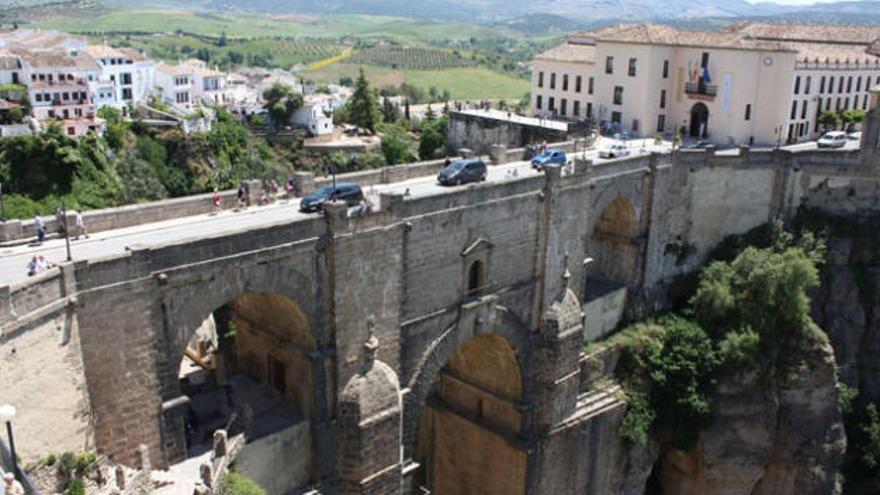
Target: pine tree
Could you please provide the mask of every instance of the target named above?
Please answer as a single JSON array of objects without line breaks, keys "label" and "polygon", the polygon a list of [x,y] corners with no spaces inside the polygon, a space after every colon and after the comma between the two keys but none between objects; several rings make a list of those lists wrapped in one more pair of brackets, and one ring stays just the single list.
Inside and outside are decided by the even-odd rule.
[{"label": "pine tree", "polygon": [[350,123],[375,134],[375,129],[380,117],[375,95],[365,77],[363,70],[361,69],[357,80],[355,84],[355,89],[351,98],[348,104],[348,119]]},{"label": "pine tree", "polygon": [[407,121],[411,120],[410,111],[409,101],[407,98],[405,101],[404,112],[404,116]]},{"label": "pine tree", "polygon": [[400,117],[399,110],[386,96],[382,103],[382,113],[383,121],[387,123],[393,123],[397,121]]}]

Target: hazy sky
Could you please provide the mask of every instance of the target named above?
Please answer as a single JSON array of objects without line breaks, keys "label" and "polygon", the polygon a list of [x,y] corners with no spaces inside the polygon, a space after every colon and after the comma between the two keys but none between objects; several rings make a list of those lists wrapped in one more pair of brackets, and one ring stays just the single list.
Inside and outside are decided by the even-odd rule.
[{"label": "hazy sky", "polygon": [[[807,5],[815,3],[833,3],[840,0],[771,0],[775,3],[783,4],[788,5]],[[766,0],[747,0],[753,3],[759,3],[762,1],[768,1]]]}]

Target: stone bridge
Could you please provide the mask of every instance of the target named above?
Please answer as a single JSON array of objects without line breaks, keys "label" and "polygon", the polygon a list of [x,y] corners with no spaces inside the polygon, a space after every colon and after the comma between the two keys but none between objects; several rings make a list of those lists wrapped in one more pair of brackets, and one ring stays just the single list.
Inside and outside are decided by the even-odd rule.
[{"label": "stone bridge", "polygon": [[711,248],[724,238],[811,205],[832,210],[878,206],[878,113],[871,114],[861,152],[741,150],[726,155],[712,150],[647,155],[595,165],[580,161],[565,175],[555,168],[542,175],[444,190],[414,198],[386,192],[376,213],[350,218],[344,205],[328,204],[327,214],[166,245],[134,246],[123,255],[75,262],[29,282],[0,289],[0,320],[4,325],[2,346],[22,348],[2,385],[15,397],[33,382],[25,355],[41,356],[33,343],[45,322],[55,322],[62,339],[49,330],[44,339],[62,342],[65,365],[80,372],[85,390],[71,406],[61,401],[58,408],[85,416],[82,437],[118,462],[135,462],[146,445],[153,465],[166,466],[186,458],[185,422],[189,400],[179,383],[180,360],[195,331],[212,315],[226,332],[234,333],[238,348],[224,356],[223,366],[275,387],[306,425],[285,448],[299,472],[290,483],[328,493],[418,493],[417,486],[439,493],[627,493],[645,481],[629,479],[629,469],[642,461],[616,435],[624,404],[612,390],[599,388],[583,369],[582,343],[602,337],[620,318],[596,330],[590,322],[608,315],[584,313],[585,303],[605,297],[607,287],[621,287],[630,312],[638,313],[660,305],[672,279],[699,266]]}]

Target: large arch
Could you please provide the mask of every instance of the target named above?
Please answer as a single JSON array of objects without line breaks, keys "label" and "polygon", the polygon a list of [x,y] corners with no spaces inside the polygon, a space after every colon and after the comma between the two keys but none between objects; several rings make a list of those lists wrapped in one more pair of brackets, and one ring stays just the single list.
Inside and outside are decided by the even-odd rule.
[{"label": "large arch", "polygon": [[697,102],[692,107],[690,113],[690,119],[689,136],[697,138],[701,138],[708,133],[709,110],[705,103],[701,102]]},{"label": "large arch", "polygon": [[448,329],[426,352],[419,368],[410,383],[410,389],[404,414],[404,456],[422,464],[416,482],[430,484],[433,493],[521,493],[525,486],[527,453],[516,445],[516,438],[522,435],[525,422],[522,405],[529,395],[526,374],[528,339],[527,327],[505,309],[497,308],[497,318],[489,318],[484,331],[476,331],[461,323]]},{"label": "large arch", "polygon": [[618,196],[603,209],[594,225],[592,235],[594,252],[590,253],[594,260],[591,267],[591,276],[600,278],[602,282],[610,282],[617,285],[631,286],[635,283],[638,270],[638,248],[637,239],[639,235],[639,221],[637,212],[630,201],[622,196]]}]

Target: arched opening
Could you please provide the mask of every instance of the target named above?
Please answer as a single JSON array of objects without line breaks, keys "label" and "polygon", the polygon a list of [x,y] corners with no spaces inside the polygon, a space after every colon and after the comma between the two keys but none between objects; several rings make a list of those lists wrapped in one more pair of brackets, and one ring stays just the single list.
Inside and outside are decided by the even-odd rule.
[{"label": "arched opening", "polygon": [[595,285],[603,282],[609,282],[616,286],[628,286],[634,283],[637,270],[637,262],[638,254],[636,240],[638,233],[638,223],[637,214],[634,208],[628,200],[622,197],[617,197],[602,211],[594,227],[592,249],[591,255],[595,261],[591,264],[588,282],[588,292],[591,288],[589,282],[592,278]]},{"label": "arched opening", "polygon": [[508,339],[498,334],[484,334],[468,340],[450,357],[436,378],[420,418],[415,441],[414,458],[421,466],[414,482],[432,494],[524,494],[525,487],[527,455],[516,440],[521,431],[522,376],[516,354]]},{"label": "arched opening", "polygon": [[703,102],[694,103],[690,113],[690,137],[701,138],[708,135],[708,127],[709,111],[707,106]]},{"label": "arched opening", "polygon": [[468,296],[477,296],[481,295],[485,283],[484,264],[481,260],[477,260],[472,262],[469,268],[468,275]]},{"label": "arched opening", "polygon": [[307,317],[295,302],[283,296],[269,293],[247,293],[236,298],[213,312],[193,334],[183,353],[178,374],[181,394],[190,400],[183,421],[188,459],[209,455],[214,430],[226,429],[231,436],[243,433],[247,441],[236,460],[236,469],[252,478],[270,494],[281,494],[306,488],[315,482],[311,418],[314,413],[314,384],[312,355],[315,344]]}]

